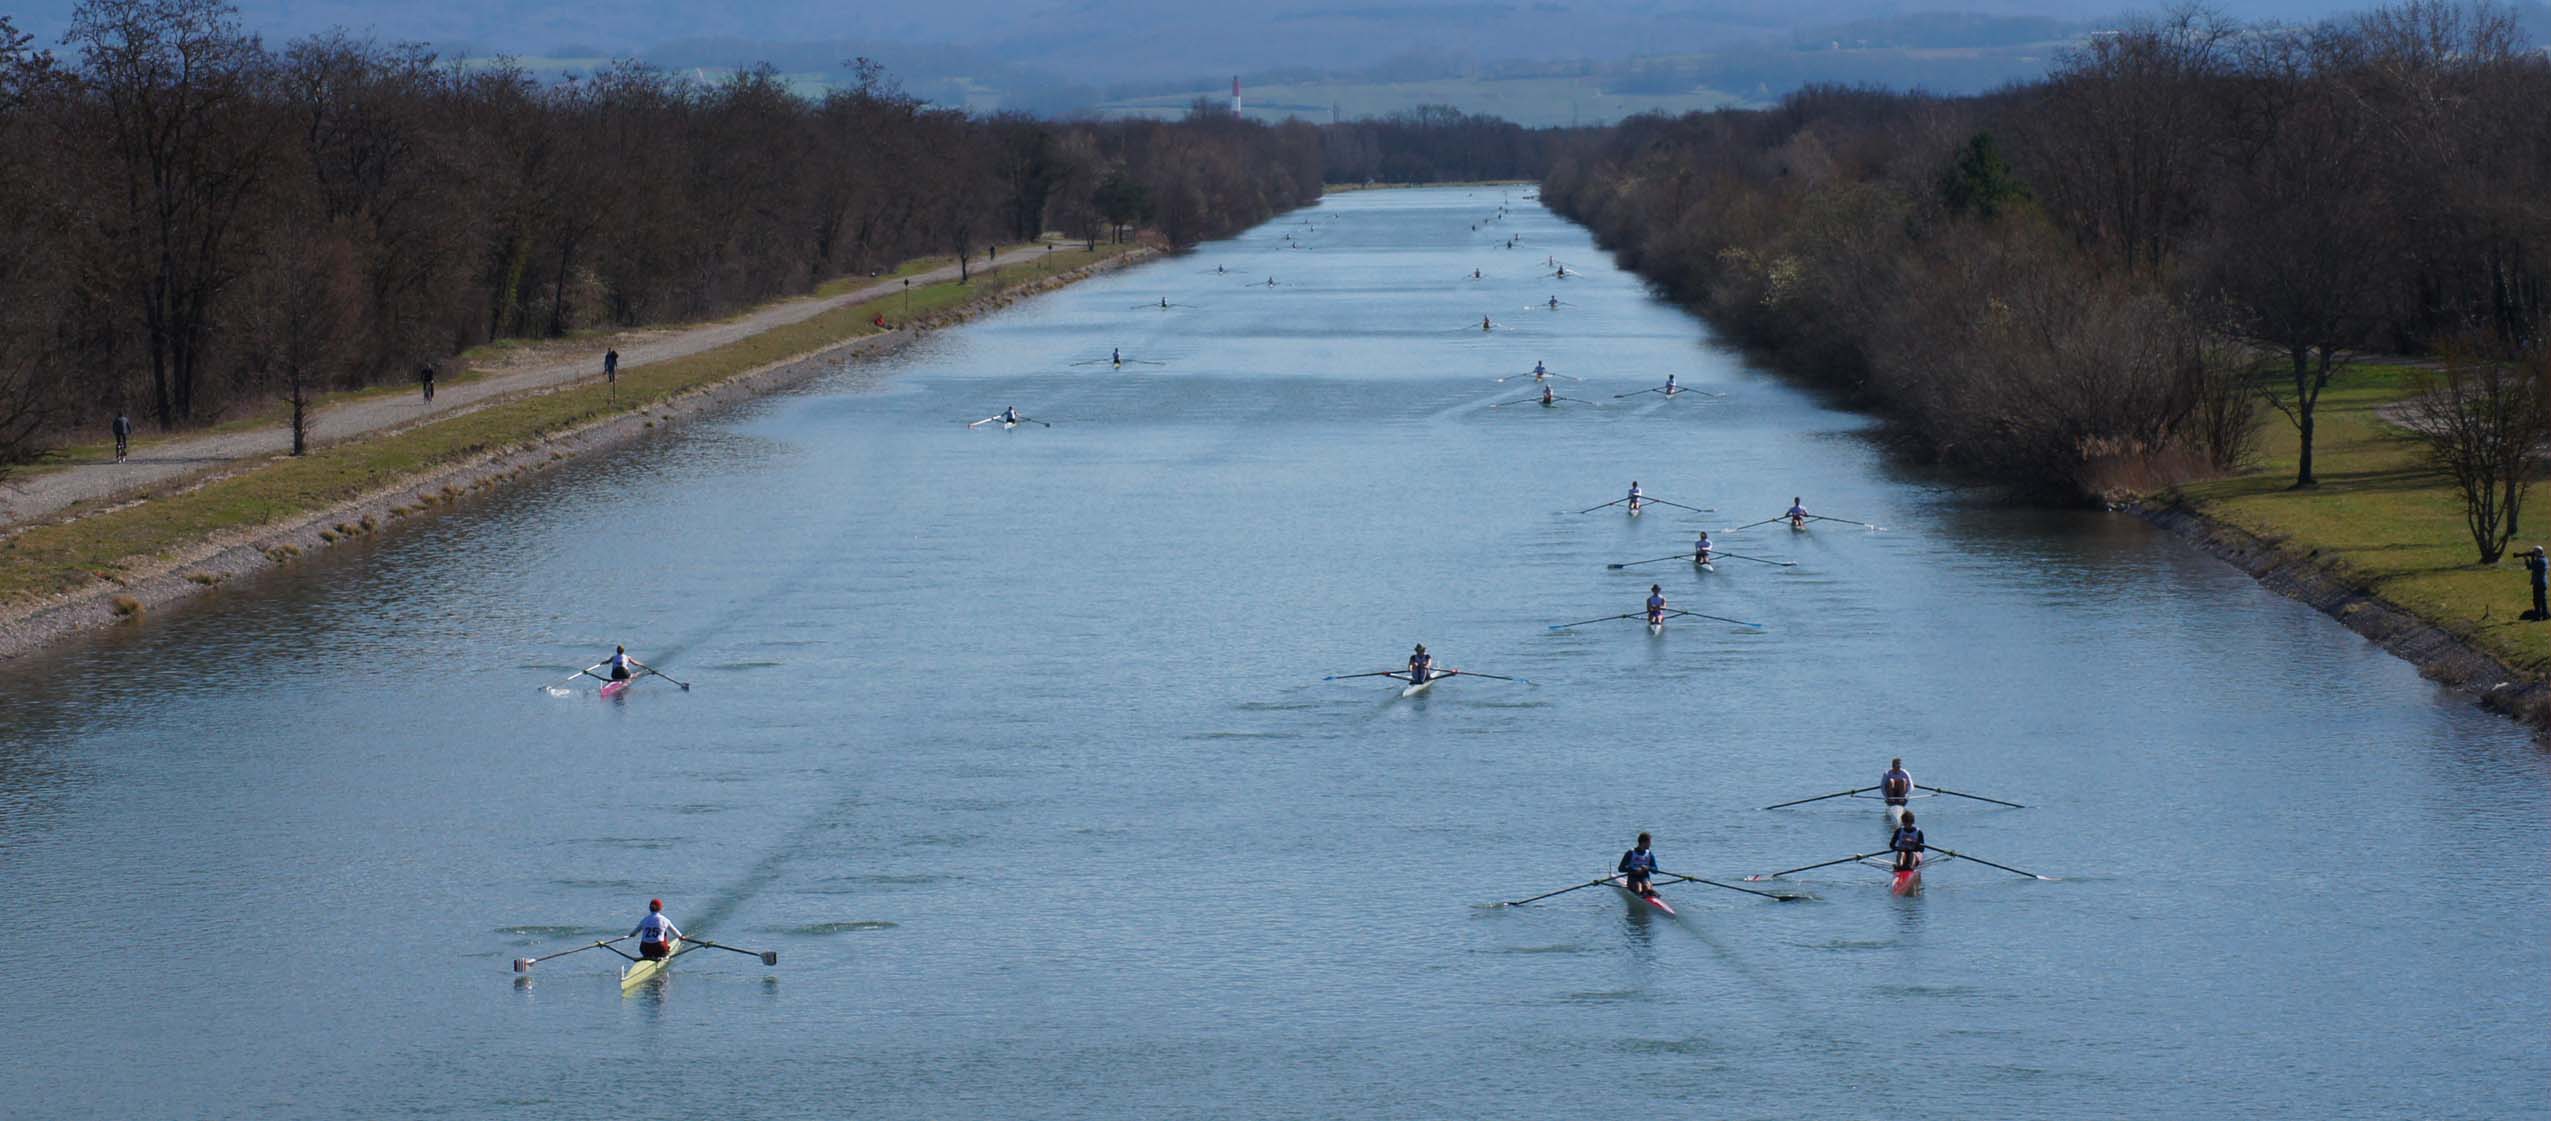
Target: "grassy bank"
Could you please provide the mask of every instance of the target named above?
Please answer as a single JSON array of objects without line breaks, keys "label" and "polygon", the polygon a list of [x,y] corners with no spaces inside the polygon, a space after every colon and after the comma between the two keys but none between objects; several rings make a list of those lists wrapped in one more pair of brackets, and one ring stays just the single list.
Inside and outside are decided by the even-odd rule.
[{"label": "grassy bank", "polygon": [[[2415,446],[2376,412],[2410,393],[2413,370],[2387,366],[2353,366],[2340,372],[2320,403],[2316,460],[2319,488],[2292,490],[2300,440],[2283,418],[2271,416],[2257,470],[2243,475],[2184,487],[2173,496],[2191,509],[2270,542],[2291,556],[2302,557],[2393,605],[2418,616],[2507,664],[2538,675],[2551,667],[2551,623],[2525,623],[2515,617],[2531,605],[2525,572],[2515,559],[2479,566],[2463,517],[2459,492],[2448,479],[2428,468]],[[2518,544],[2551,540],[2551,491],[2536,489]]]},{"label": "grassy bank", "polygon": [[837,309],[687,357],[622,370],[616,396],[607,396],[599,379],[567,388],[530,394],[392,434],[334,443],[299,458],[285,458],[197,487],[72,521],[33,526],[0,543],[0,610],[117,580],[197,543],[305,518],[444,466],[619,414],[642,412],[668,399],[771,364],[877,333],[870,321],[879,314],[898,324],[997,299],[1006,292],[1135,248],[1103,245],[1095,252],[1068,250],[1040,256],[1032,268],[1012,268],[966,283],[942,282]]}]

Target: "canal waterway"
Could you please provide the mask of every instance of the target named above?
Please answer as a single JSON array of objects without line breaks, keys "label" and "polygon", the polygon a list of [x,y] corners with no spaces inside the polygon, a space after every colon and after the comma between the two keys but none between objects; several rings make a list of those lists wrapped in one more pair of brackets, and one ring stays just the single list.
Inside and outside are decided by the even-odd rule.
[{"label": "canal waterway", "polygon": [[[1864,420],[1747,366],[1518,187],[1344,194],[1233,239],[1095,280],[309,561],[290,579],[236,581],[198,603],[0,670],[0,891],[10,930],[0,1115],[33,1118],[954,1117],[2537,1118],[2551,1113],[2550,763],[2517,726],[2479,711],[2337,625],[2128,517],[2011,509],[1888,465]],[[2028,807],[1937,797],[1913,803],[1932,842],[2055,879],[1949,861],[1909,898],[1855,864],[1798,874],[1792,904],[1685,883],[1669,920],[1602,888],[1498,906],[1595,877],[1648,829],[1667,868],[1727,881],[1882,847],[1875,802],[1764,805],[1869,784],[1898,755],[1918,780]],[[687,931],[782,959],[700,952],[625,996],[600,949],[512,973],[510,961],[625,933],[656,895]],[[1840,521],[1721,534],[1721,546],[1781,562],[1610,568],[1781,512],[1794,496]],[[694,688],[649,679],[617,702],[541,689],[621,644]],[[1409,700],[1383,680],[1320,678],[1395,666],[1421,641],[1445,664],[1530,680],[1456,679]],[[1679,607],[1754,623],[1551,625],[1637,610],[1653,582]],[[1562,373],[1560,408],[1521,405],[1536,360]],[[1596,510],[1636,481],[1676,507]],[[967,428],[1009,404],[1053,426]]]}]

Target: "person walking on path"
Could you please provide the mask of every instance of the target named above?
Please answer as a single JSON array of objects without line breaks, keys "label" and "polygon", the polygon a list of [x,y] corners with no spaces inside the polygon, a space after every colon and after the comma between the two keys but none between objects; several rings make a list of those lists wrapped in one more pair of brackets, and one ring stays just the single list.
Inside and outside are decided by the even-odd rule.
[{"label": "person walking on path", "polygon": [[120,463],[127,457],[132,426],[129,416],[120,410],[111,424],[115,442],[115,461]]},{"label": "person walking on path", "polygon": [[615,348],[606,350],[603,363],[608,395],[616,401],[616,377],[619,364],[619,356]]},{"label": "person walking on path", "polygon": [[2526,620],[2539,622],[2551,618],[2551,603],[2546,603],[2546,594],[2551,592],[2551,556],[2547,556],[2544,546],[2537,545],[2526,552],[2524,562],[2529,574],[2533,603],[2532,610],[2521,616]]},{"label": "person walking on path", "polygon": [[434,389],[435,369],[430,363],[421,366],[418,375],[420,382],[423,401],[430,403],[434,396]]}]

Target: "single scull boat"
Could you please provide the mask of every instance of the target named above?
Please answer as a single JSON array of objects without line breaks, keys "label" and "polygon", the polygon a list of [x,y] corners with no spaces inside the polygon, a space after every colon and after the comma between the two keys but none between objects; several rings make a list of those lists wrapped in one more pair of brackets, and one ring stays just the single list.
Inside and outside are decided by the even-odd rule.
[{"label": "single scull boat", "polygon": [[1657,893],[1652,885],[1646,895],[1633,891],[1627,886],[1625,876],[1615,875],[1606,882],[1619,890],[1632,905],[1634,910],[1641,910],[1640,904],[1644,904],[1668,916],[1677,916],[1675,909]]}]

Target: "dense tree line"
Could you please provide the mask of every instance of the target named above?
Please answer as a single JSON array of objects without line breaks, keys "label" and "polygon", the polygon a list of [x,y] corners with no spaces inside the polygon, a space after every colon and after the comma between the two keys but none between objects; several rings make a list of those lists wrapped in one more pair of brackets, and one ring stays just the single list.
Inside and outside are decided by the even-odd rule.
[{"label": "dense tree line", "polygon": [[2261,402],[2290,418],[2305,442],[2298,485],[2314,482],[2314,413],[2335,362],[2352,350],[2423,351],[2446,343],[2520,359],[2541,349],[2551,298],[2551,68],[2506,10],[2417,0],[2312,26],[2240,24],[2191,8],[2086,40],[2044,80],[1969,99],[1823,87],[1800,91],[1771,109],[1632,120],[1555,162],[1543,196],[1596,231],[1625,261],[1747,343],[1897,419],[1910,447],[2046,494],[2083,494],[2240,461]]},{"label": "dense tree line", "polygon": [[1143,223],[1179,245],[1237,230],[1320,194],[1322,147],[1311,125],[1261,126],[1218,113],[1181,121],[1055,122],[931,109],[863,60],[850,87],[813,100],[793,95],[767,67],[706,84],[634,62],[557,82],[505,65],[457,65],[417,48],[330,34],[270,49],[217,0],[87,0],[57,57],[0,22],[0,344],[0,462],[26,455],[47,436],[124,409],[167,428],[205,420],[242,401],[397,379],[484,340],[704,316],[927,254],[977,254],[990,242],[1060,230],[1095,239]]},{"label": "dense tree line", "polygon": [[1565,146],[1569,132],[1556,129],[1527,129],[1495,117],[1471,115],[1447,106],[1421,106],[1414,110],[1366,120],[1329,125],[1321,129],[1325,178],[1332,183],[1426,183],[1539,178],[1552,164],[1554,153]]}]

